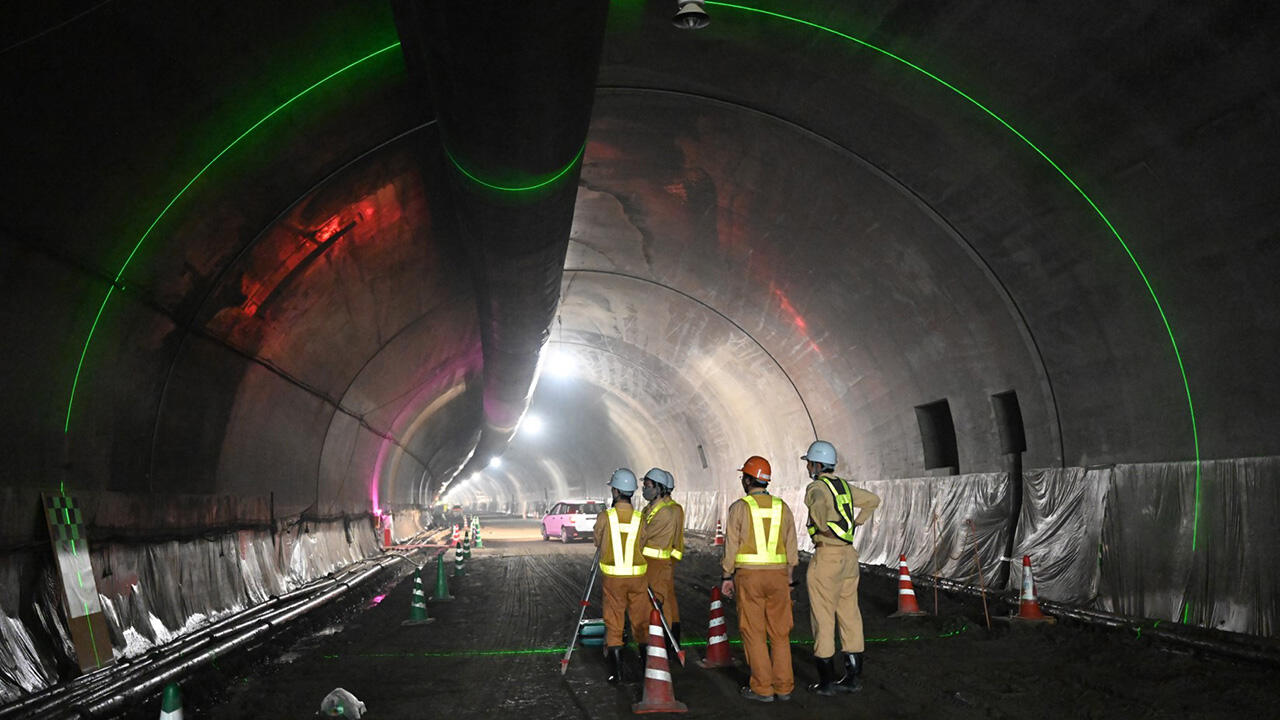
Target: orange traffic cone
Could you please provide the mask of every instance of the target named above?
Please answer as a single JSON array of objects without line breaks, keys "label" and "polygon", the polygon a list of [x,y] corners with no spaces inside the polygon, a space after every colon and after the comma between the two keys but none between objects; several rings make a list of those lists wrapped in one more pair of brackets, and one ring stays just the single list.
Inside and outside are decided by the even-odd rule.
[{"label": "orange traffic cone", "polygon": [[723,546],[725,543],[725,538],[721,521],[717,519],[717,523],[713,542],[713,546]]},{"label": "orange traffic cone", "polygon": [[699,666],[705,668],[732,667],[734,663],[730,653],[720,587],[717,585],[712,588],[710,607],[710,618],[706,651],[703,659],[698,662]]},{"label": "orange traffic cone", "polygon": [[1030,559],[1028,555],[1024,555],[1023,560],[1022,586],[1019,611],[1015,619],[1028,621],[1043,622],[1050,622],[1052,618],[1043,614],[1038,604]]},{"label": "orange traffic cone", "polygon": [[928,614],[919,608],[904,553],[900,555],[898,590],[898,610],[888,617],[904,617],[919,616]]},{"label": "orange traffic cone", "polygon": [[651,612],[643,694],[641,702],[632,705],[633,713],[639,714],[650,713],[682,713],[688,711],[687,705],[674,699],[672,683],[661,616],[655,607]]}]

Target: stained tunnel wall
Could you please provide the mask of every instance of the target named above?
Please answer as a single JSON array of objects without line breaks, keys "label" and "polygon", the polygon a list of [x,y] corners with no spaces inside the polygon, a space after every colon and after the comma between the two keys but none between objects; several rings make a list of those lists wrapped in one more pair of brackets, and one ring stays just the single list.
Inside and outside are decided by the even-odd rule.
[{"label": "stained tunnel wall", "polygon": [[[949,89],[870,48],[777,18],[713,7],[714,27],[701,34],[672,33],[662,8],[612,9],[574,230],[576,267],[626,272],[680,289],[737,321],[775,357],[813,411],[816,428],[846,447],[847,469],[868,479],[914,477],[923,467],[911,407],[945,397],[955,409],[962,469],[996,470],[1000,462],[988,395],[1015,388],[1028,423],[1028,466],[1195,461],[1189,402],[1164,324],[1133,262],[1092,207],[1025,142]],[[367,513],[366,480],[384,459],[398,502],[421,501],[422,461],[443,478],[464,460],[479,428],[478,385],[466,322],[470,290],[441,263],[440,287],[408,273],[413,261],[349,284],[367,303],[336,326],[400,304],[385,300],[439,291],[402,341],[380,355],[406,392],[427,382],[401,363],[447,368],[439,393],[455,393],[426,421],[417,413],[432,402],[380,405],[398,389],[356,369],[375,353],[324,321],[291,337],[298,355],[273,356],[216,332],[190,333],[220,307],[244,306],[235,282],[241,250],[255,246],[296,202],[363,154],[423,124],[422,98],[407,92],[403,63],[394,51],[382,54],[273,118],[205,173],[159,222],[113,291],[89,350],[68,433],[62,416],[83,339],[125,255],[177,190],[246,126],[329,71],[396,41],[389,12],[340,2],[247,9],[112,4],[48,36],[25,42],[21,23],[0,44],[0,82],[14,102],[3,137],[5,217],[0,223],[4,342],[0,480],[21,508],[40,490],[144,492],[177,505],[182,493],[276,493],[283,512]],[[1130,246],[1167,313],[1193,395],[1200,457],[1225,459],[1277,454],[1277,303],[1276,115],[1275,9],[1227,5],[1161,10],[1090,3],[1045,8],[1003,2],[978,12],[905,3],[800,2],[785,11],[848,32],[932,70],[1006,118],[1080,183]],[[793,411],[738,441],[725,441],[737,414],[717,412],[718,429],[697,408],[688,412],[720,468],[761,444],[789,462],[805,425]],[[388,245],[447,256],[448,225],[426,228],[419,217]],[[927,276],[896,310],[883,304],[894,275],[907,269]],[[342,274],[320,261],[316,283],[281,301],[300,308]],[[33,515],[5,524],[6,543],[25,544],[43,533]],[[609,329],[641,354],[664,358],[670,346]],[[619,371],[603,368],[597,382],[623,390]],[[441,178],[418,178],[428,208]],[[816,361],[795,317],[825,355]],[[916,327],[891,322],[903,305]],[[354,172],[329,187],[343,194]],[[568,472],[589,475],[602,460]]]}]

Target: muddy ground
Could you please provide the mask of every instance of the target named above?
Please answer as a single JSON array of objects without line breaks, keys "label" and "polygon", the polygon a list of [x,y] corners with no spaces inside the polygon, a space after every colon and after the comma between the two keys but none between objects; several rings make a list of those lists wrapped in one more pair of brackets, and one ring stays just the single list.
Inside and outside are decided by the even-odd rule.
[{"label": "muddy ground", "polygon": [[[474,552],[463,577],[450,581],[455,601],[428,605],[433,624],[402,627],[409,614],[411,579],[375,592],[387,594],[375,603],[368,592],[358,608],[333,616],[302,638],[272,649],[276,656],[230,664],[186,684],[188,716],[221,719],[314,717],[323,696],[336,686],[348,689],[367,705],[366,718],[628,718],[642,691],[640,682],[609,686],[600,651],[578,648],[564,678],[559,663],[576,619],[579,598],[589,573],[593,546],[541,541],[535,521],[493,518],[485,521],[485,548]],[[740,647],[733,648],[740,667],[702,671],[693,662],[703,648],[690,647],[688,668],[673,667],[674,693],[695,718],[1171,718],[1255,718],[1280,716],[1280,672],[1273,666],[1209,657],[1121,631],[1068,622],[1026,630],[999,624],[987,631],[980,603],[966,596],[941,595],[938,616],[906,620],[888,618],[896,608],[896,583],[888,578],[864,575],[860,596],[868,642],[863,692],[829,699],[798,690],[790,703],[752,704],[736,695],[747,676]],[[686,639],[705,641],[710,587],[719,574],[713,549],[699,541],[676,572]],[[796,592],[793,656],[798,685],[814,681],[806,594],[802,585]],[[932,610],[934,593],[921,591],[921,606]],[[736,638],[735,608],[729,605],[729,631]],[[434,589],[434,565],[425,576],[428,596]],[[598,588],[589,614],[599,615]]]}]

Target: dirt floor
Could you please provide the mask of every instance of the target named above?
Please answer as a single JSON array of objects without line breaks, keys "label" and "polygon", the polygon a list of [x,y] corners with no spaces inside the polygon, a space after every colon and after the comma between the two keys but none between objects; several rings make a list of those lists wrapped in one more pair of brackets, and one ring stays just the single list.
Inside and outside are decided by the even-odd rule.
[{"label": "dirt floor", "polygon": [[[313,718],[323,696],[335,687],[345,687],[367,705],[366,718],[627,718],[642,691],[641,682],[608,685],[599,649],[576,649],[567,676],[560,675],[560,661],[571,634],[594,550],[590,543],[565,545],[540,540],[536,520],[486,519],[483,549],[475,550],[463,577],[450,580],[453,602],[429,603],[432,624],[407,628],[412,580],[406,579],[331,624],[298,640],[275,657],[239,670],[227,687],[188,700],[191,717],[224,718]],[[689,666],[672,668],[675,697],[689,706],[689,716],[712,718],[1192,718],[1277,718],[1280,696],[1276,667],[1211,658],[1165,646],[1127,631],[1105,630],[1068,622],[1026,630],[999,624],[987,631],[981,605],[966,596],[940,597],[939,616],[907,620],[888,618],[896,608],[896,584],[888,578],[864,576],[860,595],[868,640],[863,692],[828,699],[804,692],[802,685],[814,681],[807,600],[802,584],[796,593],[793,661],[799,687],[791,703],[751,704],[736,695],[747,677],[740,646],[732,648],[739,667],[705,671],[694,664],[704,648],[689,647]],[[705,642],[710,588],[719,575],[714,549],[698,542],[676,572],[686,640]],[[729,636],[736,638],[736,608],[728,604]],[[428,597],[435,588],[434,564],[424,576]],[[600,616],[598,588],[588,615]],[[932,610],[933,593],[922,593],[921,606]],[[446,567],[453,573],[452,551]]]}]

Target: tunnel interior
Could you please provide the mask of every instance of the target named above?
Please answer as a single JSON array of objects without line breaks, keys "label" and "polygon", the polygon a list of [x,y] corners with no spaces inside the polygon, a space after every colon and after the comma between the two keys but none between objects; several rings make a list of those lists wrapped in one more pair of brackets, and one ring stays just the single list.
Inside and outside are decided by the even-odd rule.
[{"label": "tunnel interior", "polygon": [[[773,492],[799,508],[807,478],[799,455],[816,438],[839,447],[839,472],[887,500],[859,547],[864,563],[893,566],[901,553],[922,569],[973,582],[973,568],[935,560],[939,532],[954,549],[981,540],[981,569],[998,576],[1006,543],[1050,559],[1037,579],[1051,600],[1264,637],[1275,635],[1280,458],[1277,199],[1280,63],[1268,38],[1279,25],[1273,9],[1232,4],[1172,9],[1091,2],[1052,7],[1003,2],[982,8],[811,0],[754,6],[707,2],[713,25],[693,33],[672,29],[668,2],[576,2],[552,12],[508,2],[455,8],[340,2],[203,6],[84,2],[32,8],[0,34],[0,84],[11,101],[3,139],[4,410],[3,454],[5,655],[25,671],[3,676],[2,699],[54,683],[77,651],[59,606],[44,510],[70,496],[82,514],[98,601],[117,655],[136,637],[155,644],[201,618],[238,609],[376,552],[383,526],[407,538],[451,505],[534,514],[567,497],[602,498],[615,467],[670,469],[692,531],[710,533],[738,492],[741,461],[760,454],[774,463]],[[184,567],[199,567],[180,592],[160,589]]]}]

